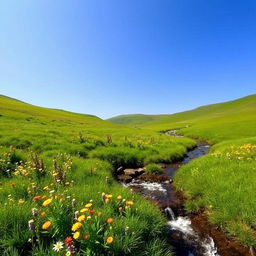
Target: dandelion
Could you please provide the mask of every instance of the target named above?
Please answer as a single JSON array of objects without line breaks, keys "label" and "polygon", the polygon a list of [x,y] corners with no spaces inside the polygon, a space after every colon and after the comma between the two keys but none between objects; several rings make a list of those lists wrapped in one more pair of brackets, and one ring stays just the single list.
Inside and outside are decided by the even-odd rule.
[{"label": "dandelion", "polygon": [[113,237],[109,236],[111,237],[107,237],[106,242],[109,244],[111,244],[113,241],[114,240]]},{"label": "dandelion", "polygon": [[43,206],[45,206],[45,207],[52,203],[52,199],[48,199],[43,202]]},{"label": "dandelion", "polygon": [[81,222],[85,221],[86,217],[85,215],[82,215],[80,216],[76,219],[80,222]]},{"label": "dandelion", "polygon": [[48,230],[52,225],[51,221],[47,221],[42,225],[42,229],[47,230]]},{"label": "dandelion", "polygon": [[72,231],[76,232],[77,231],[82,227],[82,224],[79,222],[75,222],[77,223],[73,224],[72,229]]},{"label": "dandelion", "polygon": [[74,233],[73,238],[77,240],[80,236],[80,231],[79,233],[78,231]]},{"label": "dandelion", "polygon": [[113,218],[108,218],[107,221],[108,224],[112,224],[114,220]]},{"label": "dandelion", "polygon": [[54,244],[53,249],[54,251],[59,252],[62,248],[63,250],[63,242],[59,242],[61,241],[57,242],[58,243]]}]

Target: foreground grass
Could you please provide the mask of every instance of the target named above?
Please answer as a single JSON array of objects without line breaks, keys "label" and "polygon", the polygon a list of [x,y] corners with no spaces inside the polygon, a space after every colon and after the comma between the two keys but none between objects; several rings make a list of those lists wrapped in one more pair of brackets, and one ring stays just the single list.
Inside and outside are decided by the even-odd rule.
[{"label": "foreground grass", "polygon": [[[159,162],[169,162],[182,157],[188,148],[195,146],[194,140],[181,138],[177,139],[157,134],[156,132],[114,125],[93,116],[77,114],[63,111],[47,109],[29,105],[6,97],[0,97],[0,200],[1,204],[0,213],[0,255],[65,255],[67,250],[68,255],[89,255],[171,255],[164,239],[165,235],[166,223],[159,210],[144,199],[119,185],[113,178],[113,171],[118,167],[138,167]],[[73,242],[61,245],[67,237]],[[56,250],[60,247],[65,247],[58,253],[53,250],[54,245]],[[77,225],[78,229],[72,226],[78,222],[82,223]]]},{"label": "foreground grass", "polygon": [[112,119],[113,122],[127,124],[133,126],[138,126],[152,130],[161,131],[172,129],[177,129],[180,134],[187,136],[204,140],[214,145],[209,155],[196,160],[181,168],[174,177],[174,184],[186,194],[190,200],[186,204],[187,211],[194,212],[204,209],[209,216],[209,220],[216,224],[233,237],[237,239],[246,245],[256,247],[256,192],[255,188],[256,172],[256,129],[256,94],[236,100],[224,103],[210,105],[201,107],[194,110],[184,112],[171,115],[145,116],[137,115],[116,117]]}]

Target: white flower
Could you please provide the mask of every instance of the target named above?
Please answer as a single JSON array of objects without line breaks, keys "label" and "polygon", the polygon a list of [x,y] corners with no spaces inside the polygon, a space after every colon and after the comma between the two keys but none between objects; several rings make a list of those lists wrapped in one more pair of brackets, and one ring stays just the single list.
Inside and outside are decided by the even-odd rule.
[{"label": "white flower", "polygon": [[54,243],[53,250],[59,252],[62,248],[63,250],[63,242],[57,242],[55,245]]}]

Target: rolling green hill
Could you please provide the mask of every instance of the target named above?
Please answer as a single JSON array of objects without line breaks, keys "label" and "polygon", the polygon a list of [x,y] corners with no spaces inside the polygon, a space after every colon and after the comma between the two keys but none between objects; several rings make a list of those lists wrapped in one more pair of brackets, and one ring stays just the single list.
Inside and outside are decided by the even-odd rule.
[{"label": "rolling green hill", "polygon": [[[38,107],[4,96],[0,96],[0,238],[0,255],[57,255],[53,250],[54,243],[70,237],[80,254],[86,250],[86,255],[115,255],[171,255],[164,240],[166,227],[166,222],[159,209],[141,197],[120,185],[113,177],[113,171],[118,167],[139,167],[156,162],[170,162],[183,156],[187,150],[196,144],[193,140],[185,138],[173,138],[169,136],[164,136],[153,131],[113,124],[94,116],[79,114],[61,110]],[[124,231],[126,227],[130,227],[127,235]]]},{"label": "rolling green hill", "polygon": [[118,116],[108,120],[114,123],[119,123],[131,126],[138,126],[158,131],[176,128],[181,128],[180,133],[184,134],[184,135],[206,139],[212,143],[219,142],[225,139],[234,139],[255,136],[256,124],[256,94],[232,101],[204,106],[189,111],[168,115],[136,115]]}]

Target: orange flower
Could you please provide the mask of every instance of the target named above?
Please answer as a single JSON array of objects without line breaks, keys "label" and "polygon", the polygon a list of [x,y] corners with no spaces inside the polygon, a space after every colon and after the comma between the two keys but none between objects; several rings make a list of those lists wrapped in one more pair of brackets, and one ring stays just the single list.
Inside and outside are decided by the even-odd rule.
[{"label": "orange flower", "polygon": [[84,234],[83,238],[86,240],[88,240],[89,236],[89,234]]},{"label": "orange flower", "polygon": [[134,204],[133,201],[127,201],[126,204],[128,206],[132,206]]},{"label": "orange flower", "polygon": [[42,229],[47,230],[52,226],[52,223],[50,221],[46,221],[42,226]]},{"label": "orange flower", "polygon": [[113,241],[114,240],[113,237],[109,236],[111,237],[107,237],[106,242],[109,244],[111,244]]},{"label": "orange flower", "polygon": [[108,218],[107,221],[108,224],[112,224],[114,220],[113,218]]},{"label": "orange flower", "polygon": [[33,201],[36,201],[40,199],[42,197],[38,195],[39,196],[34,196],[33,199]]},{"label": "orange flower", "polygon": [[42,218],[43,217],[46,216],[46,212],[44,211],[42,212],[41,213]]},{"label": "orange flower", "polygon": [[48,196],[44,195],[40,198],[43,200],[47,199],[47,197]]},{"label": "orange flower", "polygon": [[99,217],[102,216],[102,212],[99,211],[98,214]]}]

